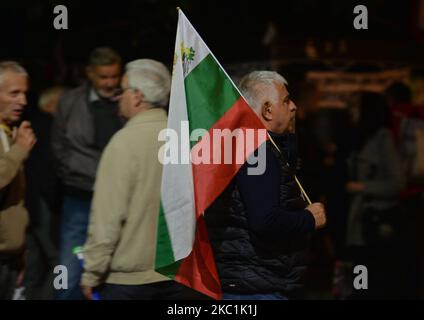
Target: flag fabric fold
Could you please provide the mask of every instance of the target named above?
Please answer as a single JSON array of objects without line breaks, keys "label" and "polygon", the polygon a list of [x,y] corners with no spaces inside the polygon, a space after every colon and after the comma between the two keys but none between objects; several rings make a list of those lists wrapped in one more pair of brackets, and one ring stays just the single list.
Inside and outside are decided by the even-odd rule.
[{"label": "flag fabric fold", "polygon": [[[168,121],[168,129],[177,133],[179,145],[178,154],[178,163],[164,163],[163,170],[155,268],[159,272],[187,286],[216,299],[221,299],[221,287],[203,216],[204,212],[225,189],[250,155],[266,140],[268,136],[258,134],[258,129],[264,130],[264,126],[246,102],[230,78],[185,16],[179,9],[179,14],[176,41]],[[230,142],[236,140],[236,143],[217,143],[223,140],[222,132],[226,132]],[[257,130],[255,135],[249,135],[249,130]],[[200,139],[192,140],[193,135]],[[230,158],[224,158],[230,153]]]}]

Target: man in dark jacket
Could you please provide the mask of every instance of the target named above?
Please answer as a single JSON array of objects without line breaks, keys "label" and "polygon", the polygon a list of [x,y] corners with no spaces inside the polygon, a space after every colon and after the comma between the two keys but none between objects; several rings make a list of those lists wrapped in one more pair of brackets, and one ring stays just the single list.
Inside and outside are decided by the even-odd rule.
[{"label": "man in dark jacket", "polygon": [[25,173],[27,185],[25,202],[30,218],[26,242],[27,250],[25,280],[24,278],[25,296],[27,300],[37,300],[52,299],[55,292],[53,285],[54,269],[58,262],[57,238],[58,234],[58,219],[60,210],[61,190],[53,165],[51,151],[51,128],[59,100],[65,90],[61,86],[56,86],[47,89],[41,93],[38,103],[39,108],[30,109],[27,116],[37,137],[38,141],[25,165]]},{"label": "man in dark jacket", "polygon": [[109,48],[98,48],[93,51],[90,57],[87,72],[89,83],[64,94],[59,104],[52,131],[52,150],[57,166],[58,174],[64,186],[64,197],[60,237],[60,264],[66,266],[68,271],[68,290],[58,290],[57,295],[58,299],[83,299],[79,285],[82,269],[76,257],[73,253],[73,248],[81,246],[85,243],[94,182],[98,163],[102,152],[109,140],[122,126],[122,121],[118,114],[118,104],[115,98],[121,75],[121,58],[116,52]]},{"label": "man in dark jacket", "polygon": [[263,175],[248,175],[248,163],[242,167],[235,178],[223,193],[206,212],[205,218],[223,291],[223,299],[243,299],[276,300],[301,297],[303,285],[302,277],[306,267],[306,255],[307,235],[315,230],[324,226],[326,222],[325,210],[322,204],[315,203],[308,206],[295,179],[296,159],[290,147],[293,135],[289,133],[294,121],[296,106],[290,99],[286,86],[286,80],[276,72],[258,71],[249,74],[242,79],[240,88],[247,101],[259,117],[270,134],[270,140],[259,148],[266,148],[266,169]]}]

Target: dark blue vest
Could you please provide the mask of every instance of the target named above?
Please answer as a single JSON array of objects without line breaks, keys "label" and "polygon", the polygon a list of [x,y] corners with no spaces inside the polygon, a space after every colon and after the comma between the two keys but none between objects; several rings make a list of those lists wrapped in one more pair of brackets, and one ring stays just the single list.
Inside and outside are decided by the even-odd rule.
[{"label": "dark blue vest", "polygon": [[[205,213],[205,220],[213,250],[223,292],[246,294],[260,293],[281,292],[290,297],[299,297],[303,288],[303,275],[306,268],[307,258],[306,260],[307,237],[303,235],[289,238],[282,235],[278,239],[259,237],[254,234],[248,227],[246,211],[236,184],[235,179],[233,181]],[[294,173],[287,164],[286,157],[278,152],[268,140],[267,145],[267,156],[273,156],[277,157],[281,166],[280,181],[280,205],[287,210],[299,210],[306,208],[306,203],[301,196],[301,192],[294,178]]]}]

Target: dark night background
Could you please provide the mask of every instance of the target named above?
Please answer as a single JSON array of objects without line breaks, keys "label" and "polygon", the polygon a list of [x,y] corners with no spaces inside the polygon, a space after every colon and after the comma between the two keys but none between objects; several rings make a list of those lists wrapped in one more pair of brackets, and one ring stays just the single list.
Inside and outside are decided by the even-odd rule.
[{"label": "dark night background", "polygon": [[[148,57],[160,60],[170,65],[174,45],[177,19],[176,7],[180,6],[222,64],[265,60],[271,58],[305,60],[304,45],[311,39],[322,52],[319,59],[330,59],[334,61],[383,61],[400,64],[420,64],[423,53],[423,34],[418,31],[417,1],[385,1],[381,0],[357,1],[324,1],[300,0],[248,2],[244,1],[195,1],[123,0],[115,2],[93,1],[47,1],[43,0],[23,1],[1,1],[0,8],[0,27],[2,31],[0,59],[13,59],[22,61],[31,71],[34,86],[41,87],[57,82],[72,85],[78,69],[72,65],[83,65],[90,50],[97,46],[108,45],[118,50],[127,61],[137,58]],[[353,7],[358,4],[366,4],[369,12],[369,29],[360,31],[353,29]],[[53,25],[53,8],[60,4],[67,5],[69,17],[69,30],[54,30]],[[264,36],[271,22],[279,34],[270,44],[264,45]],[[348,48],[342,53],[330,50],[343,40]]]},{"label": "dark night background", "polygon": [[[83,81],[86,60],[92,49],[101,46],[111,46],[122,55],[124,62],[144,58],[159,60],[172,68],[178,14],[175,7],[180,7],[217,58],[235,80],[252,69],[275,69],[288,79],[291,96],[295,102],[302,92],[306,97],[300,104],[308,102],[306,98],[315,98],[316,91],[325,91],[330,101],[343,90],[351,94],[350,86],[365,87],[373,81],[382,88],[395,81],[406,82],[421,98],[420,102],[424,105],[424,0],[365,0],[361,1],[349,0],[272,0],[251,1],[153,0],[88,1],[74,0],[0,0],[0,60],[18,60],[29,71],[31,82],[26,119],[31,119],[30,113],[37,110],[37,97],[44,89],[56,85],[74,88]],[[349,202],[338,196],[344,191],[339,169],[334,163],[344,163],[349,143],[344,139],[348,126],[348,103],[339,109],[328,105],[316,112],[317,134],[312,130],[312,139],[321,134],[324,146],[337,146],[340,157],[330,148],[323,148],[317,156],[315,140],[306,140],[312,148],[312,158],[321,161],[323,176],[316,189],[320,192],[330,194],[327,199],[333,206],[329,219],[333,229],[329,228],[335,235],[332,243],[326,241],[325,231],[317,235],[314,251],[314,263],[310,279],[311,297],[330,298],[336,295],[331,289],[334,284],[334,248],[343,241],[347,212],[345,205]],[[424,240],[421,236],[423,221],[420,209],[414,211],[413,219],[405,219],[413,231],[404,233],[420,239],[408,240],[407,250],[400,250],[403,255],[412,252],[414,260],[406,260],[405,265],[421,268],[412,272],[405,270],[411,288],[420,282],[420,293],[396,292],[403,297],[424,298]],[[53,10],[56,5],[64,5],[68,8],[69,30],[55,30],[53,24],[55,16]],[[335,78],[318,81],[318,88],[302,87],[309,71],[330,71],[336,74]],[[368,7],[368,30],[354,30],[354,6],[362,4]],[[407,70],[407,77],[399,76],[382,80],[372,74],[389,72]],[[368,74],[363,81],[361,72]],[[318,294],[313,295],[316,287]]]}]

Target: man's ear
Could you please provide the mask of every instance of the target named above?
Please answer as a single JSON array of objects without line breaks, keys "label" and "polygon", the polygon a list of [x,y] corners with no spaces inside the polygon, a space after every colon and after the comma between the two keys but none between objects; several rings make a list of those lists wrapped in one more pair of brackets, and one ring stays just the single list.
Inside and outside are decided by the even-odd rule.
[{"label": "man's ear", "polygon": [[143,101],[144,97],[143,93],[139,90],[135,90],[134,92],[136,104],[136,107],[139,107]]},{"label": "man's ear", "polygon": [[272,106],[270,102],[268,101],[267,101],[262,104],[261,111],[262,117],[267,121],[271,121],[272,119]]}]

